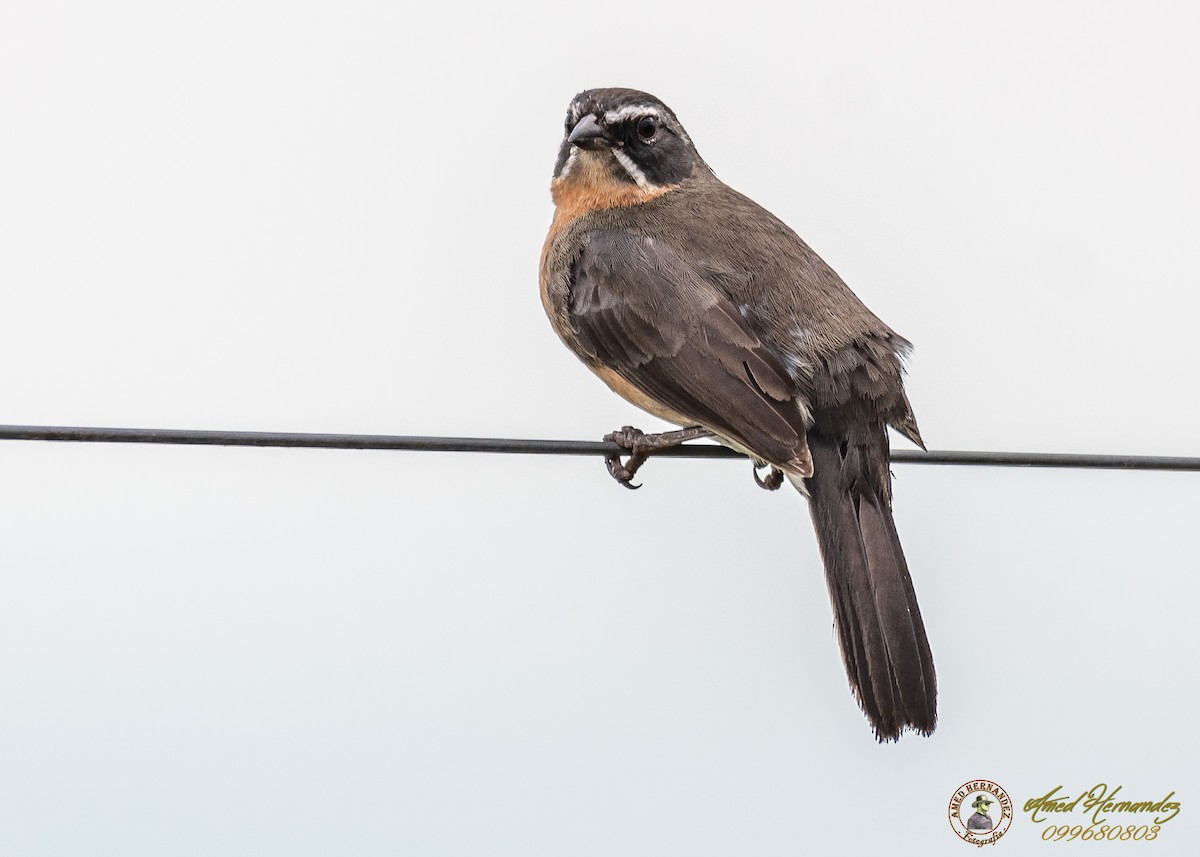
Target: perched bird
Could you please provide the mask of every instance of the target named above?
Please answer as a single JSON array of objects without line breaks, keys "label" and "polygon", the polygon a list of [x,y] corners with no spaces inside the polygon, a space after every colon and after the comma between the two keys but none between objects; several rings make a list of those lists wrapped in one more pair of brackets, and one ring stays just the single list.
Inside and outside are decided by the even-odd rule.
[{"label": "perched bird", "polygon": [[551,185],[556,211],[541,257],[540,282],[543,305],[562,341],[616,393],[684,430],[649,436],[629,427],[608,436],[630,452],[628,463],[610,458],[610,472],[624,484],[654,449],[707,434],[773,468],[763,487],[778,487],[784,475],[807,497],[823,560],[845,669],[855,696],[881,741],[896,739],[906,728],[928,735],[936,725],[936,682],[933,661],[908,569],[891,514],[888,425],[924,448],[902,381],[901,360],[911,346],[866,308],[831,269],[783,222],[715,177],[672,110],[655,96],[632,89],[585,90],[571,101]]}]

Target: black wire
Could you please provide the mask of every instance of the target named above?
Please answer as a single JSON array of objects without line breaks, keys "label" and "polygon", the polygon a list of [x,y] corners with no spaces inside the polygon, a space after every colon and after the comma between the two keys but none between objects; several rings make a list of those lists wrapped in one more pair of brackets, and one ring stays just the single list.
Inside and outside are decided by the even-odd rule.
[{"label": "black wire", "polygon": [[[0,440],[25,440],[85,442],[347,449],[601,456],[623,451],[612,443],[587,441],[304,433],[29,426],[0,426]],[[1200,457],[997,452],[985,451],[940,451],[926,452],[899,450],[892,453],[893,463],[1178,471],[1200,471]],[[655,453],[665,457],[702,458],[743,458],[742,454],[713,443],[689,443]]]}]

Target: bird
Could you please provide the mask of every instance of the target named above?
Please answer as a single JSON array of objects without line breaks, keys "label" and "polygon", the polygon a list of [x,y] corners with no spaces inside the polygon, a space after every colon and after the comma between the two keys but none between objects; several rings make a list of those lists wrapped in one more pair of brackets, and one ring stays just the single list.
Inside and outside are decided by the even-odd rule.
[{"label": "bird", "polygon": [[[627,488],[640,465],[659,448],[706,435],[751,457],[760,486],[777,489],[786,477],[808,500],[833,610],[835,633],[852,692],[880,742],[895,741],[907,730],[928,736],[936,728],[936,679],[932,654],[893,517],[888,426],[925,449],[903,382],[903,363],[912,345],[873,314],[818,255],[778,217],[716,178],[676,115],[662,100],[638,89],[604,88],[583,91],[571,99],[550,187],[555,209],[540,261],[540,296],[553,328],[566,346],[613,391],[643,410],[681,428],[654,436],[629,426],[605,436],[629,455],[608,457],[609,472]],[[772,468],[764,481],[757,470]]]}]

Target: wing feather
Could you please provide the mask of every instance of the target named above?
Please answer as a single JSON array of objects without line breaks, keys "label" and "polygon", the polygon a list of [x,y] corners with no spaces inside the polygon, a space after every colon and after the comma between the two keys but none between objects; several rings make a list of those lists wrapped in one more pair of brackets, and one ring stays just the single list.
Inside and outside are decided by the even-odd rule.
[{"label": "wing feather", "polygon": [[579,342],[593,360],[613,371],[645,395],[770,462],[795,470],[795,460],[808,461],[804,408],[786,368],[748,325],[731,301],[703,277],[703,272],[662,242],[631,231],[601,230],[591,233],[573,266],[568,315]]}]

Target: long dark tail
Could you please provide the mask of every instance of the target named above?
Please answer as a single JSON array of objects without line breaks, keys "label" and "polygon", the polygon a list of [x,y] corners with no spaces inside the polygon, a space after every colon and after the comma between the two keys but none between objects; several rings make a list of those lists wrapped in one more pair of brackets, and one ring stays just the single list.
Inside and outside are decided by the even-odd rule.
[{"label": "long dark tail", "polygon": [[806,480],[812,517],[821,550],[843,658],[851,687],[880,741],[896,740],[906,728],[928,735],[936,726],[936,680],[932,656],[909,573],[890,510],[890,478],[886,440],[864,444],[834,440],[815,432],[808,434],[815,475]]}]

